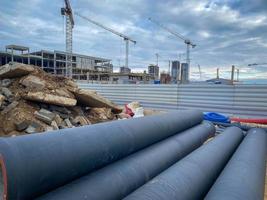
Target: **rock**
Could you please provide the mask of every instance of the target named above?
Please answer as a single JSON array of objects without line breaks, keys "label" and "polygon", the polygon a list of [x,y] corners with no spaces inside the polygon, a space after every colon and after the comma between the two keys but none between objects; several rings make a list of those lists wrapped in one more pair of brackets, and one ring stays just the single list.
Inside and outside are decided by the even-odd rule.
[{"label": "rock", "polygon": [[0,107],[1,107],[5,99],[5,95],[4,97],[1,93],[0,96]]},{"label": "rock", "polygon": [[83,126],[84,125],[88,125],[92,123],[88,120],[88,119],[83,116],[78,116],[73,119],[73,123],[76,125],[80,125]]},{"label": "rock", "polygon": [[70,79],[66,79],[65,82],[66,85],[72,88],[78,88],[78,86],[74,81]]},{"label": "rock", "polygon": [[53,131],[55,129],[51,126],[46,126],[45,128],[45,132]]},{"label": "rock", "polygon": [[33,75],[28,75],[28,76],[20,80],[20,84],[24,85],[25,86],[30,89],[43,90],[45,88],[46,84],[46,82],[38,77]]},{"label": "rock", "polygon": [[1,114],[6,114],[7,113],[16,107],[19,103],[20,102],[14,101],[13,102],[6,107],[5,107],[3,111],[1,111]]},{"label": "rock", "polygon": [[22,131],[26,129],[30,124],[31,123],[27,120],[26,120],[19,122],[15,122],[16,130],[18,131]]},{"label": "rock", "polygon": [[34,67],[33,67],[29,65],[24,64],[20,63],[12,62],[3,66],[1,66],[0,71],[0,78],[11,78],[20,77],[28,74],[34,71]]},{"label": "rock", "polygon": [[33,133],[37,132],[35,127],[34,127],[30,125],[31,126],[27,126],[29,127],[25,130],[25,132],[30,134]]},{"label": "rock", "polygon": [[2,94],[8,98],[9,99],[13,97],[13,93],[7,88],[6,87],[2,87],[1,90]]},{"label": "rock", "polygon": [[56,113],[54,120],[57,124],[58,125],[60,125],[62,123],[63,119],[57,114]]},{"label": "rock", "polygon": [[69,119],[65,119],[64,121],[66,124],[68,128],[72,128],[73,126]]},{"label": "rock", "polygon": [[9,87],[12,82],[11,79],[3,79],[1,83],[1,86],[4,87]]},{"label": "rock", "polygon": [[35,111],[34,114],[36,118],[44,122],[49,125],[51,125],[51,124],[55,117],[55,114],[47,110],[43,109],[39,110],[41,111]]},{"label": "rock", "polygon": [[74,106],[76,107],[69,107],[69,109],[73,114],[75,116],[84,116],[84,113],[82,107],[78,106]]},{"label": "rock", "polygon": [[70,112],[67,108],[61,106],[51,105],[50,104],[49,108],[51,111],[55,111],[65,114],[71,114],[71,110]]},{"label": "rock", "polygon": [[63,129],[68,128],[66,125],[65,121],[61,121],[63,122],[58,126],[60,128],[58,129]]},{"label": "rock", "polygon": [[82,89],[81,89],[74,91],[74,94],[78,102],[79,103],[83,105],[95,108],[101,108],[103,107],[110,108],[112,109],[114,113],[119,113],[123,110],[109,100],[91,91]]},{"label": "rock", "polygon": [[7,121],[9,122],[5,122],[5,126],[3,126],[3,130],[5,134],[9,134],[10,132],[15,131],[16,128],[14,123],[11,121]]},{"label": "rock", "polygon": [[49,117],[52,119],[56,118],[55,117],[55,114],[46,109],[43,108],[39,110],[39,114],[40,113]]},{"label": "rock", "polygon": [[70,115],[69,114],[65,114],[57,111],[52,112],[58,115],[63,119],[66,119],[70,117]]},{"label": "rock", "polygon": [[44,103],[39,103],[40,108],[49,109],[49,105]]},{"label": "rock", "polygon": [[43,92],[29,92],[23,97],[28,100],[40,102],[54,105],[65,106],[75,106],[77,102],[77,100],[72,98],[63,97],[51,94],[50,94]]},{"label": "rock", "polygon": [[51,126],[53,129],[54,130],[58,130],[59,128],[56,122],[57,121],[52,121]]},{"label": "rock", "polygon": [[74,94],[78,89],[79,88],[74,88],[69,86],[65,86],[66,89],[70,92]]},{"label": "rock", "polygon": [[66,89],[62,88],[61,89],[57,89],[55,90],[56,94],[60,96],[72,98],[73,96],[73,94]]},{"label": "rock", "polygon": [[111,111],[111,108],[91,108],[89,112],[86,116],[87,116],[87,118],[91,121],[89,122],[95,123],[108,121],[113,120],[115,116],[114,115]]},{"label": "rock", "polygon": [[42,128],[41,127],[38,123],[34,122],[31,122],[27,129],[25,131],[26,133],[30,133],[29,134],[38,132],[38,129]]}]

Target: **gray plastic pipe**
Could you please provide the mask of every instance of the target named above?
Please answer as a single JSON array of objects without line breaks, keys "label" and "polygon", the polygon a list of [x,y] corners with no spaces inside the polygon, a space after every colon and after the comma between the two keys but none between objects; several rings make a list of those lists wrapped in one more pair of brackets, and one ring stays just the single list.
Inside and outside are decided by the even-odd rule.
[{"label": "gray plastic pipe", "polygon": [[73,180],[85,175],[92,171],[97,169],[157,142],[199,124],[202,120],[202,113],[197,111],[178,111],[162,115],[110,122],[70,129],[65,129],[48,133],[34,134],[9,138],[0,138],[0,159],[2,170],[4,186],[4,190],[3,199],[10,199],[14,200],[19,199],[31,199],[43,194],[58,187],[66,184]]},{"label": "gray plastic pipe", "polygon": [[209,137],[213,136],[215,132],[215,126],[211,123],[206,122],[196,126],[181,133],[168,138],[160,142],[148,147],[125,158],[107,166],[97,171],[85,176],[47,194],[39,199],[45,200],[62,199],[66,200],[79,199],[84,199],[84,198],[96,200],[116,200],[121,199],[142,185],[161,172],[169,167],[180,159],[188,154],[203,144]]},{"label": "gray plastic pipe", "polygon": [[257,128],[249,129],[248,133],[232,157],[216,181],[207,195],[205,199],[210,200],[235,200],[239,199],[254,200],[263,200],[264,198],[265,167],[266,163],[267,143],[267,134],[264,130]]},{"label": "gray plastic pipe", "polygon": [[223,133],[217,136],[211,141],[200,147],[178,162],[129,195],[124,200],[193,200],[203,199],[229,159],[243,138],[243,134],[240,128],[235,127],[231,127],[226,129]]}]

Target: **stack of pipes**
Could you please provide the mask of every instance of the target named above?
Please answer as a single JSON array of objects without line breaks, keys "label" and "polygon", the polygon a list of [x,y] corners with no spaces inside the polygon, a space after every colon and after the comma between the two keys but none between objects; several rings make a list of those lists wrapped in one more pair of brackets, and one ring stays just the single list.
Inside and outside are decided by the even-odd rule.
[{"label": "stack of pipes", "polygon": [[[35,198],[44,200],[53,199],[108,199],[151,199],[155,200],[160,199],[204,199],[232,199],[237,195],[242,199],[247,196],[251,199],[260,199],[263,194],[263,188],[264,183],[267,134],[261,129],[251,129],[245,137],[243,133],[238,127],[229,127],[221,134],[215,136],[215,128],[210,122],[203,122],[203,114],[198,111],[176,111],[165,114],[133,119],[110,122],[70,129],[65,129],[44,134],[36,134],[0,139],[0,146],[3,187],[2,191],[3,199],[31,199]],[[248,188],[254,185],[258,187],[249,191]],[[209,137],[214,137],[211,141],[205,142]]]}]

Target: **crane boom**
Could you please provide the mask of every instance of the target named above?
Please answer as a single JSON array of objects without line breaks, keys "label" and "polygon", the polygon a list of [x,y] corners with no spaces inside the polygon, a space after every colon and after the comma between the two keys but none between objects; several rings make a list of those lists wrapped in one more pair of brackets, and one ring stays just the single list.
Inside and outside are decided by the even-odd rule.
[{"label": "crane boom", "polygon": [[80,14],[76,12],[75,11],[75,15],[76,15],[96,25],[110,32],[123,38],[126,40],[128,40],[134,43],[135,45],[136,43],[136,41],[131,39],[131,38],[127,36],[112,29],[108,27],[103,25],[104,24],[100,24],[100,23],[93,20]]},{"label": "crane boom", "polygon": [[164,29],[168,32],[179,38],[185,42],[185,44],[189,44],[190,45],[194,48],[196,45],[191,42],[190,40],[185,38],[185,37],[178,33],[172,30],[160,23],[151,18],[148,18],[148,20],[149,20],[160,27]]},{"label": "crane boom", "polygon": [[190,68],[190,47],[194,48],[195,46],[196,48],[196,44],[193,44],[190,40],[186,38],[182,35],[174,31],[163,25],[155,20],[151,18],[148,18],[148,20],[149,20],[163,29],[168,32],[180,39],[184,41],[184,42],[187,46],[186,53],[187,57],[186,60],[188,67],[188,72]]},{"label": "crane boom", "polygon": [[267,63],[251,63],[253,64],[248,64],[248,66],[252,66],[261,65],[267,65]]},{"label": "crane boom", "polygon": [[137,42],[129,37],[110,28],[91,19],[80,14],[76,12],[74,12],[74,14],[92,23],[93,24],[98,26],[118,36],[123,38],[125,42],[125,67],[129,68],[128,67],[128,63],[129,47],[129,41],[130,41],[135,44],[137,43]]}]

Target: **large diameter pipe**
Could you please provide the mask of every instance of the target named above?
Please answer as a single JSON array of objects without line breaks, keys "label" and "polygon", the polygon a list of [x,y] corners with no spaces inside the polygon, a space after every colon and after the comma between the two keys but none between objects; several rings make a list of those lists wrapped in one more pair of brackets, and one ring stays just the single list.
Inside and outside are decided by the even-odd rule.
[{"label": "large diameter pipe", "polygon": [[4,179],[4,199],[32,199],[49,191],[65,184],[107,164],[111,163],[143,148],[196,125],[202,121],[202,113],[197,111],[177,111],[166,114],[155,116],[110,122],[93,125],[70,129],[65,129],[43,134],[36,134],[0,139],[0,159],[2,163],[2,171]]},{"label": "large diameter pipe", "polygon": [[234,200],[238,199],[263,200],[264,198],[265,167],[266,162],[267,144],[267,134],[263,129],[255,128],[248,131],[248,133],[232,157],[208,193],[205,199],[210,200]]},{"label": "large diameter pipe", "polygon": [[175,199],[184,200],[193,200],[202,199],[206,194],[235,150],[243,138],[243,134],[240,128],[235,127],[231,127],[226,129],[223,133],[217,136],[212,140],[194,151],[184,158],[172,166],[126,197],[125,200],[177,200]]},{"label": "large diameter pipe", "polygon": [[78,199],[84,199],[84,198],[96,200],[116,200],[121,199],[136,189],[144,184],[152,178],[169,167],[180,159],[188,154],[203,144],[209,137],[214,135],[215,131],[215,126],[211,123],[203,123],[185,131],[179,134],[177,134],[151,146],[135,153],[125,158],[107,166],[97,171],[83,177],[57,189],[39,198],[43,200],[63,199],[67,200]]}]

